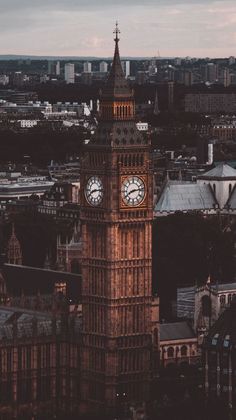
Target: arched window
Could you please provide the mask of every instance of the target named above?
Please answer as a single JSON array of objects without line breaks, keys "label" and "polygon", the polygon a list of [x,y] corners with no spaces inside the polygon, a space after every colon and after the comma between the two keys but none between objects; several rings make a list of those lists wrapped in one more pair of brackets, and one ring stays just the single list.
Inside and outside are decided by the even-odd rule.
[{"label": "arched window", "polygon": [[181,347],[181,356],[187,356],[187,345],[186,347],[185,345]]},{"label": "arched window", "polygon": [[224,305],[226,302],[226,296],[225,295],[221,295],[220,298],[220,305]]},{"label": "arched window", "polygon": [[172,347],[168,347],[167,352],[168,359],[169,358],[173,358],[174,356],[174,348]]},{"label": "arched window", "polygon": [[204,295],[202,298],[201,303],[202,301],[202,312],[203,316],[205,316],[210,317],[211,315],[211,300],[209,296],[208,295]]}]

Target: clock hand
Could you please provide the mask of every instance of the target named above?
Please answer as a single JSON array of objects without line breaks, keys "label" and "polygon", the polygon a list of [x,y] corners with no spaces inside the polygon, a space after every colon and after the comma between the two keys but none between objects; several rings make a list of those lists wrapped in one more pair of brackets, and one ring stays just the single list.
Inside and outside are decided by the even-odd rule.
[{"label": "clock hand", "polygon": [[128,192],[127,193],[125,196],[126,197],[131,194],[137,191],[142,191],[145,189],[143,188],[136,188],[138,189],[134,189]]},{"label": "clock hand", "polygon": [[102,190],[100,189],[93,189],[95,190],[91,190],[88,196],[90,196],[94,193],[99,192]]}]

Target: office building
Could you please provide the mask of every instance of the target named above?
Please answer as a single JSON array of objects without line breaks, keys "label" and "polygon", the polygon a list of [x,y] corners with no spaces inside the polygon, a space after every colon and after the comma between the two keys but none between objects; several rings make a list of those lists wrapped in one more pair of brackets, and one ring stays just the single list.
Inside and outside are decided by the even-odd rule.
[{"label": "office building", "polygon": [[74,64],[70,63],[66,63],[64,68],[65,74],[64,73],[65,80],[67,84],[71,84],[75,83],[75,69]]},{"label": "office building", "polygon": [[85,62],[83,66],[83,69],[84,73],[91,73],[92,71],[92,63],[90,62]]},{"label": "office building", "polygon": [[108,63],[104,61],[102,61],[99,65],[99,71],[102,73],[107,73],[108,69]]}]

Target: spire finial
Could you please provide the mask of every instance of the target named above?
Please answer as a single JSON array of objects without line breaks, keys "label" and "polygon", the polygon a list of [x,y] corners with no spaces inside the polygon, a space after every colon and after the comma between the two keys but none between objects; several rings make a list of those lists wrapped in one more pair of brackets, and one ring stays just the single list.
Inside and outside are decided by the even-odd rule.
[{"label": "spire finial", "polygon": [[117,43],[119,42],[119,36],[120,32],[118,24],[118,21],[116,21],[116,26],[114,31],[113,32],[115,35],[114,41]]}]

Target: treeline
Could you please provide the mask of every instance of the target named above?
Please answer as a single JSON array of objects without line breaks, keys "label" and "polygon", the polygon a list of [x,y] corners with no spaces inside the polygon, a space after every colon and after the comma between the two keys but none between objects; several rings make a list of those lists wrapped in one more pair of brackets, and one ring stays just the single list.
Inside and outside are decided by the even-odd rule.
[{"label": "treeline", "polygon": [[227,225],[225,218],[220,219],[216,216],[206,218],[202,215],[198,214],[186,214],[180,213],[170,216],[156,219],[154,223],[153,232],[153,282],[154,292],[158,293],[161,299],[161,314],[165,319],[170,315],[171,309],[171,301],[176,300],[176,290],[178,286],[195,285],[205,284],[209,275],[210,275],[213,282],[233,282],[235,275],[234,240],[236,229],[236,224]]},{"label": "treeline", "polygon": [[11,161],[17,163],[22,163],[27,155],[33,164],[40,165],[47,165],[51,160],[64,161],[67,156],[75,155],[79,155],[81,151],[83,142],[85,136],[83,130],[71,128],[71,129],[60,131],[55,131],[48,129],[41,129],[36,127],[24,132],[17,132],[7,129],[0,131],[0,162],[6,162]]}]

